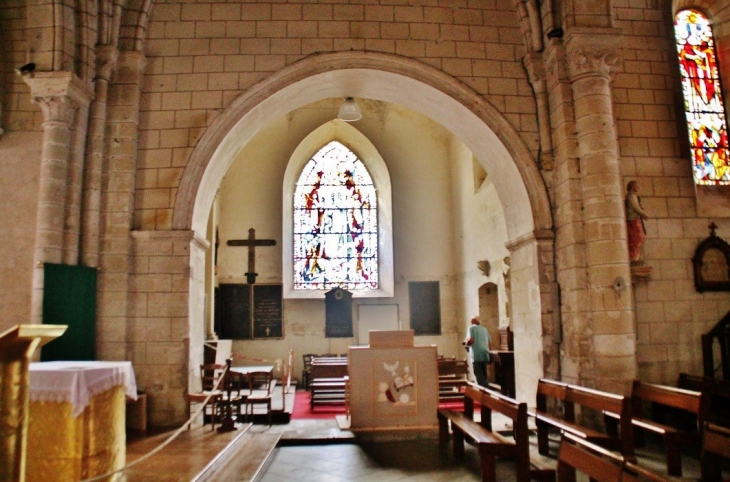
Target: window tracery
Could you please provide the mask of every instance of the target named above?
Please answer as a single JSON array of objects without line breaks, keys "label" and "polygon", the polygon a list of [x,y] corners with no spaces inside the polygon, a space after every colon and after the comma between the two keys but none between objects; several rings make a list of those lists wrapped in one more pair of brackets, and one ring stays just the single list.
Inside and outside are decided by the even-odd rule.
[{"label": "window tracery", "polygon": [[351,290],[378,290],[378,237],[377,196],[372,178],[363,162],[349,149],[339,142],[331,141],[314,154],[301,171],[294,193],[293,226],[294,290],[321,290],[339,287]]}]

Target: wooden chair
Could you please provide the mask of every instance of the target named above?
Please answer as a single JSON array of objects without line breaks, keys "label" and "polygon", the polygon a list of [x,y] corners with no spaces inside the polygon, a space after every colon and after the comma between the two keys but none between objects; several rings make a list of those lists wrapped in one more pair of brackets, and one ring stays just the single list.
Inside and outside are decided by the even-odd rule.
[{"label": "wooden chair", "polygon": [[205,424],[206,415],[210,418],[213,431],[217,420],[219,403],[223,397],[223,393],[220,380],[220,376],[224,373],[225,365],[208,364],[210,365],[201,365],[201,371],[202,391],[189,393],[187,397],[189,405],[204,403],[203,412],[203,423]]},{"label": "wooden chair", "polygon": [[248,373],[248,378],[249,392],[245,400],[245,412],[244,416],[246,421],[248,421],[249,412],[253,420],[254,412],[255,405],[265,405],[269,425],[271,425],[272,419],[272,393],[276,382],[273,378],[273,373],[270,371],[253,371]]},{"label": "wooden chair", "polygon": [[216,410],[219,420],[226,417],[234,418],[236,420],[240,421],[242,413],[242,407],[247,395],[245,388],[249,385],[244,375],[232,371],[228,371],[219,388],[222,392],[220,399],[216,405]]},{"label": "wooden chair", "polygon": [[309,389],[309,385],[311,378],[311,370],[312,358],[317,355],[313,354],[302,354],[303,360],[302,383],[304,389]]}]

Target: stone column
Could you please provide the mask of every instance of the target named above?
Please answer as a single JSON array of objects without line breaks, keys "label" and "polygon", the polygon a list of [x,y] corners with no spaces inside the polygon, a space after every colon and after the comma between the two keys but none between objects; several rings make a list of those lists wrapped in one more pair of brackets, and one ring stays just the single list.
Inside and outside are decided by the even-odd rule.
[{"label": "stone column", "polygon": [[623,392],[627,387],[627,382],[636,376],[636,344],[630,284],[630,275],[619,164],[619,150],[612,106],[611,71],[617,62],[616,49],[620,34],[613,29],[591,29],[573,28],[566,37],[565,46],[573,97],[579,173],[586,269],[586,299],[582,300],[587,307],[586,319],[588,323],[579,335],[588,334],[590,339],[590,354],[592,370],[579,373],[579,382],[612,391]]},{"label": "stone column", "polygon": [[59,263],[63,262],[64,233],[66,210],[68,172],[72,146],[72,132],[78,109],[83,106],[88,106],[91,95],[88,88],[71,72],[38,72],[30,76],[25,76],[24,81],[30,86],[32,101],[40,105],[44,115],[43,132],[43,142],[39,180],[39,194],[34,255],[33,290],[31,298],[31,317],[33,322],[40,323],[42,314],[43,284],[43,262]]},{"label": "stone column", "polygon": [[129,328],[128,321],[138,307],[130,305],[129,296],[130,285],[129,274],[133,271],[130,239],[134,207],[135,180],[138,150],[138,132],[141,85],[145,62],[144,54],[136,51],[119,52],[114,81],[109,83],[105,145],[104,169],[102,175],[99,248],[99,265],[97,323],[97,353],[104,359],[130,359]]},{"label": "stone column", "polygon": [[81,238],[81,261],[84,266],[97,267],[99,262],[99,249],[101,194],[102,175],[105,146],[104,142],[107,117],[108,84],[112,73],[116,65],[118,50],[113,46],[107,45],[97,47],[97,60],[95,88],[95,97],[90,108],[90,118],[86,148],[86,166],[84,173],[83,204]]}]

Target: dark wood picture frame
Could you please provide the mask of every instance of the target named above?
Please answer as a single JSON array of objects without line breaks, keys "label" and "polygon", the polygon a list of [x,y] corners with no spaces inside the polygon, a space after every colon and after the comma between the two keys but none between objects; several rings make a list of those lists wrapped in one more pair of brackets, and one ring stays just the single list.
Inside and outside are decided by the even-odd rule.
[{"label": "dark wood picture frame", "polygon": [[[717,226],[713,223],[709,225],[711,232],[710,236],[699,244],[692,259],[694,272],[695,286],[696,290],[701,293],[707,291],[730,291],[730,245],[715,233]],[[718,250],[724,257],[724,265],[715,263],[711,263],[717,266],[710,273],[709,268],[711,260],[710,256],[717,256]],[[708,276],[713,273],[715,276]]]}]

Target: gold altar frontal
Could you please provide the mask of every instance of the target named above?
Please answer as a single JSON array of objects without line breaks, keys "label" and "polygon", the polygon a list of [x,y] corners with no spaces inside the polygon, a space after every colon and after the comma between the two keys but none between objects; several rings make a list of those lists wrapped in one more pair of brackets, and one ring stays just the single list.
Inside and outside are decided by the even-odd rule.
[{"label": "gold altar frontal", "polygon": [[[30,402],[26,476],[26,482],[74,482],[122,468],[125,463],[126,454],[125,411],[125,386],[119,385],[91,397],[89,404],[80,415],[73,417],[73,405],[68,402]],[[119,479],[120,475],[105,479],[110,481]]]}]

